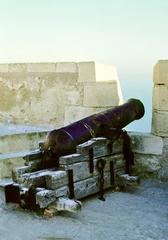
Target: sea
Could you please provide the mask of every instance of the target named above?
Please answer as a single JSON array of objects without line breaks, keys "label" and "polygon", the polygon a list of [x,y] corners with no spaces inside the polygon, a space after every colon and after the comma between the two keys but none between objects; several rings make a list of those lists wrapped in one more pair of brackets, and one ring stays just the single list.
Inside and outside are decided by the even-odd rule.
[{"label": "sea", "polygon": [[134,74],[136,75],[130,74],[122,74],[124,75],[120,75],[120,83],[124,101],[126,101],[131,98],[136,98],[140,100],[141,100],[144,105],[145,109],[145,114],[143,118],[135,121],[129,124],[126,128],[126,130],[130,131],[145,132],[151,132],[151,128],[152,110],[152,91],[153,85],[152,78],[151,74]]}]

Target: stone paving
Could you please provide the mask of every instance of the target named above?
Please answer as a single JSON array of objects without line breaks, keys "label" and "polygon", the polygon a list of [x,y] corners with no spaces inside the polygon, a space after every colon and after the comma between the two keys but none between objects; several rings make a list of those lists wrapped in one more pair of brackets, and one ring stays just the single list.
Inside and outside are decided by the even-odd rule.
[{"label": "stone paving", "polygon": [[138,188],[133,191],[108,193],[105,194],[106,198],[105,202],[98,200],[96,196],[83,200],[83,206],[81,211],[76,214],[63,212],[52,218],[48,219],[44,217],[28,211],[18,209],[15,205],[11,204],[6,205],[4,202],[4,198],[2,190],[0,194],[0,239],[7,240],[56,240],[103,240],[126,240],[168,240],[168,183],[164,183],[153,179],[143,180],[139,188]]}]

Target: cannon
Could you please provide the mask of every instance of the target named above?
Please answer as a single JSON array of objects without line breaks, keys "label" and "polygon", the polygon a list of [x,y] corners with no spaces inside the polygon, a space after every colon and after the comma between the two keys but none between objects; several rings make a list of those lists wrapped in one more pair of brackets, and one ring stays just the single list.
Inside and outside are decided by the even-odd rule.
[{"label": "cannon", "polygon": [[43,162],[43,167],[45,168],[50,167],[59,166],[58,158],[63,155],[74,153],[76,150],[76,146],[92,138],[98,137],[100,136],[110,138],[115,138],[121,132],[119,131],[133,121],[142,118],[145,112],[144,107],[141,101],[137,99],[130,99],[122,105],[118,106],[113,109],[111,109],[92,115],[81,120],[64,127],[49,132],[44,143]]},{"label": "cannon", "polygon": [[[13,202],[18,203],[23,207],[35,210],[37,208],[43,209],[47,208],[52,204],[57,210],[76,209],[80,207],[78,200],[99,192],[100,197],[99,199],[104,201],[104,190],[115,186],[136,185],[139,181],[139,177],[131,175],[131,171],[134,164],[134,155],[131,149],[131,141],[129,135],[122,129],[133,121],[142,117],[145,111],[142,102],[136,99],[130,99],[124,104],[100,113],[94,114],[81,120],[59,129],[56,129],[48,133],[44,142],[39,145],[39,149],[24,157],[26,161],[25,166],[14,169],[12,176],[14,183],[5,185],[5,192],[6,202]],[[113,152],[113,143],[120,138],[122,139],[120,154]]]}]

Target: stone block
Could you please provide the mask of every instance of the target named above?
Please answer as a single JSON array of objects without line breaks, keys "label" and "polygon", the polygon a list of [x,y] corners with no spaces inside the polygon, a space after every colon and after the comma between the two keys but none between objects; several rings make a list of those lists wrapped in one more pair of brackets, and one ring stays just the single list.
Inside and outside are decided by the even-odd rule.
[{"label": "stone block", "polygon": [[20,183],[23,183],[25,187],[30,187],[31,185],[35,185],[36,187],[41,186],[42,186],[46,185],[47,179],[47,177],[53,174],[53,172],[54,171],[50,170],[45,169],[47,170],[42,170],[30,173],[26,173],[22,175],[21,175],[20,179]]},{"label": "stone block", "polygon": [[[99,192],[98,180],[98,176],[94,176],[94,177],[89,178],[82,181],[76,182],[74,185],[75,198],[77,199],[81,199],[90,195],[92,195],[98,192]],[[111,186],[110,183],[110,173],[105,173],[104,176],[104,187],[105,189]]]},{"label": "stone block", "polygon": [[75,200],[66,198],[58,198],[54,204],[52,205],[52,209],[53,207],[58,211],[66,211],[75,213],[79,210],[80,210],[82,205],[80,201]]},{"label": "stone block", "polygon": [[164,144],[163,150],[163,154],[162,154],[160,163],[161,167],[158,174],[159,175],[159,179],[160,177],[163,181],[167,181],[168,179],[168,138],[166,137],[164,137],[163,140],[163,146]]},{"label": "stone block", "polygon": [[46,208],[47,206],[55,201],[56,201],[56,196],[54,191],[50,190],[45,189],[47,190],[40,191],[36,193],[36,205],[37,203],[40,207],[41,208]]},{"label": "stone block", "polygon": [[152,119],[152,133],[156,135],[164,137],[168,136],[168,111],[159,111],[153,110]]},{"label": "stone block", "polygon": [[154,65],[153,74],[153,80],[155,84],[163,84],[168,83],[168,60],[160,60]]},{"label": "stone block", "polygon": [[45,208],[52,203],[56,201],[56,199],[60,198],[61,197],[67,197],[68,191],[68,187],[66,186],[59,188],[55,190],[50,190],[46,189],[42,191],[37,192],[36,195],[36,202],[40,207],[41,208]]},{"label": "stone block", "polygon": [[78,63],[79,74],[79,78],[78,81],[81,82],[85,82],[83,83],[90,82],[97,82],[114,81],[112,80],[118,81],[118,78],[117,73],[115,67],[110,65],[102,64],[96,62],[92,62],[92,61],[90,62],[82,62]]},{"label": "stone block", "polygon": [[94,159],[95,158],[97,158],[105,156],[109,154],[109,150],[108,145],[110,142],[107,138],[101,137],[96,137],[98,138],[93,138],[90,140],[94,141],[93,148]]},{"label": "stone block", "polygon": [[131,137],[132,151],[136,153],[145,154],[151,154],[158,155],[162,154],[163,150],[163,141],[161,137],[157,136],[154,135],[149,133],[135,132],[129,132],[129,136]]},{"label": "stone block", "polygon": [[106,110],[110,108],[108,107],[103,107],[99,108],[95,107],[91,107],[75,106],[66,106],[65,108],[64,121],[64,125],[67,125],[74,122],[82,119],[93,114],[101,112]]},{"label": "stone block", "polygon": [[154,85],[153,90],[153,102],[152,100],[153,105],[153,109],[155,110],[164,111],[168,111],[168,84],[164,84],[162,85]]},{"label": "stone block", "polygon": [[78,68],[77,63],[73,62],[59,62],[57,63],[56,64],[56,72],[59,73],[76,73],[78,72]]},{"label": "stone block", "polygon": [[68,184],[68,179],[66,171],[58,170],[56,171],[54,171],[46,176],[46,184],[47,188],[52,189],[56,189],[60,187]]},{"label": "stone block", "polygon": [[129,186],[134,187],[138,186],[140,182],[140,178],[137,176],[131,176],[127,174],[118,174],[117,177],[118,186],[122,187],[126,187]]},{"label": "stone block", "polygon": [[54,63],[31,63],[27,64],[27,71],[30,72],[34,72],[36,73],[41,72],[45,72],[43,73],[48,72],[46,73],[51,72],[55,72],[56,70],[56,64]]},{"label": "stone block", "polygon": [[88,156],[89,154],[89,149],[93,148],[93,154],[94,158],[102,157],[108,155],[109,153],[108,145],[110,141],[108,139],[101,137],[96,137],[98,138],[93,138],[86,142],[77,146],[77,153],[78,153]]},{"label": "stone block", "polygon": [[158,174],[158,172],[160,169],[161,168],[160,161],[161,158],[159,156],[150,154],[146,155],[148,154],[135,154],[135,168],[137,173],[140,174],[144,175],[149,174]]},{"label": "stone block", "polygon": [[0,64],[0,73],[4,73],[8,72],[8,64]]},{"label": "stone block", "polygon": [[60,165],[68,165],[73,164],[79,162],[87,161],[88,159],[88,153],[87,155],[76,153],[74,154],[63,156],[60,157],[59,160]]},{"label": "stone block", "polygon": [[[77,182],[88,178],[93,176],[97,176],[98,174],[97,163],[98,159],[94,159],[93,162],[94,168],[93,173],[90,174],[89,170],[89,166],[88,162],[81,162],[70,165],[68,165],[64,168],[67,170],[71,169],[73,170],[73,174],[74,182]],[[117,154],[119,155],[113,156],[113,155],[105,157],[102,158],[105,160],[105,165],[104,172],[109,172],[110,170],[110,161],[113,161],[114,163],[114,171],[116,171],[119,169],[124,169],[125,167],[125,165],[123,159],[123,155],[121,154]]]},{"label": "stone block", "polygon": [[27,173],[27,172],[29,168],[29,166],[21,166],[23,167],[18,167],[13,169],[12,172],[12,178],[15,182],[19,183],[20,181],[19,180],[23,174]]},{"label": "stone block", "polygon": [[96,81],[95,70],[95,63],[93,62],[81,62],[79,63],[78,64],[78,68],[79,74],[78,81],[81,82],[94,82]]},{"label": "stone block", "polygon": [[88,155],[89,150],[92,149],[93,149],[93,144],[94,146],[95,141],[91,139],[92,140],[88,140],[88,141],[78,145],[76,148],[77,153],[81,154],[85,154]]},{"label": "stone block", "polygon": [[66,105],[75,105],[73,106],[77,105],[78,106],[83,104],[83,88],[79,87],[78,88],[74,89],[76,88],[69,90],[67,88],[66,94],[65,92],[66,99],[67,97],[67,101]]},{"label": "stone block", "polygon": [[9,72],[13,73],[12,72],[14,73],[17,72],[27,72],[27,64],[25,63],[18,63],[14,64],[8,64],[8,68]]},{"label": "stone block", "polygon": [[[76,199],[81,199],[90,195],[92,195],[99,192],[98,177],[99,176],[93,176],[91,177],[74,183],[75,200]],[[105,172],[104,177],[104,189],[111,187],[110,177],[110,173],[109,172]],[[53,190],[54,192],[59,191],[57,192],[61,192],[65,194],[64,196],[68,196],[66,195],[68,191],[68,190],[64,188],[66,187],[62,187],[56,190]],[[125,171],[123,170],[117,170],[115,173],[115,177],[116,181],[115,183],[117,186],[117,180],[116,176],[119,174],[124,174]]]},{"label": "stone block", "polygon": [[83,106],[88,107],[111,107],[118,106],[120,102],[120,97],[118,91],[118,85],[116,81],[113,81],[109,82],[105,82],[89,83],[84,85],[84,93]]}]

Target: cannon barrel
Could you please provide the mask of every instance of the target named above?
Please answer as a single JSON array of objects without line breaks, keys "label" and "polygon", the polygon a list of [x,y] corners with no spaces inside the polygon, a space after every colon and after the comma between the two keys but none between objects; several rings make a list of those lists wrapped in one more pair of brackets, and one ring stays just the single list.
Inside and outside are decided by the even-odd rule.
[{"label": "cannon barrel", "polygon": [[74,153],[76,149],[76,146],[94,137],[103,136],[103,129],[107,129],[114,128],[119,130],[123,128],[130,123],[135,120],[142,118],[145,112],[144,107],[141,101],[137,99],[130,99],[125,103],[112,109],[109,109],[100,113],[94,114],[90,116],[66,126],[59,129],[54,130],[48,133],[47,137],[44,143],[44,149],[46,165],[54,165],[54,161],[58,161],[57,160],[59,156]]}]

